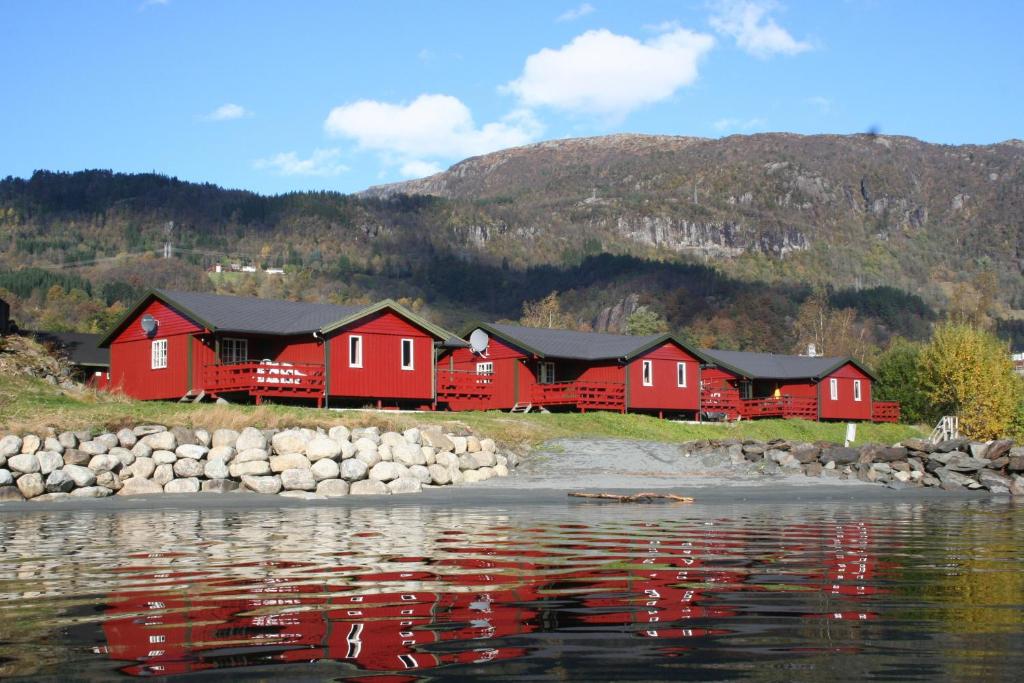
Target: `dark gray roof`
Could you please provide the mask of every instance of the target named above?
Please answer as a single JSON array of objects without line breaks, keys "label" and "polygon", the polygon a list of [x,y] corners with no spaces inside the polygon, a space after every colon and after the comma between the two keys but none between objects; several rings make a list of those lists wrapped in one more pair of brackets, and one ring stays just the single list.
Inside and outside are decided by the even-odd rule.
[{"label": "dark gray roof", "polygon": [[701,354],[715,363],[753,379],[819,379],[830,373],[851,359],[841,357],[812,357],[752,352],[746,352],[711,349],[700,349]]},{"label": "dark gray roof", "polygon": [[212,326],[219,331],[259,333],[278,335],[309,333],[362,311],[366,306],[345,306],[329,304],[299,302],[168,290],[157,290],[157,294],[169,302],[178,305],[185,314],[196,317],[198,322]]},{"label": "dark gray roof", "polygon": [[61,332],[34,331],[26,333],[32,335],[41,343],[50,344],[58,348],[70,361],[74,365],[88,367],[109,367],[109,349],[98,347],[102,335],[96,334]]},{"label": "dark gray roof", "polygon": [[514,325],[492,323],[480,326],[500,335],[509,341],[523,346],[525,350],[539,353],[544,356],[578,360],[596,360],[626,357],[668,336],[663,334],[643,336],[622,335],[542,328],[536,328]]}]

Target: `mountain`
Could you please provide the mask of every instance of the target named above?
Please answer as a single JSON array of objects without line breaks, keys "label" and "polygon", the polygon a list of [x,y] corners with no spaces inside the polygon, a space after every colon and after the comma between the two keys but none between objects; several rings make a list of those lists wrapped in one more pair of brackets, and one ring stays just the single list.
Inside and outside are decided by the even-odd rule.
[{"label": "mountain", "polygon": [[[383,296],[403,298],[455,329],[476,318],[518,318],[523,304],[559,290],[562,308],[580,325],[619,332],[634,310],[647,306],[703,344],[788,352],[802,341],[793,324],[814,287],[828,287],[831,305],[856,312],[858,338],[882,344],[893,334],[921,337],[937,314],[952,308],[977,308],[1011,319],[1024,305],[1024,142],[1014,141],[984,146],[940,146],[902,137],[769,134],[718,139],[631,135],[551,141],[470,158],[430,178],[368,189],[356,196],[320,191],[267,196],[151,174],[122,174],[99,170],[65,173],[38,171],[32,177],[0,179],[0,281],[22,319],[64,321],[70,328],[97,327],[138,292],[154,285],[278,297],[357,302]],[[206,273],[215,261],[285,267],[286,277]],[[178,259],[158,259],[168,242]],[[82,296],[47,296],[50,287]]]}]

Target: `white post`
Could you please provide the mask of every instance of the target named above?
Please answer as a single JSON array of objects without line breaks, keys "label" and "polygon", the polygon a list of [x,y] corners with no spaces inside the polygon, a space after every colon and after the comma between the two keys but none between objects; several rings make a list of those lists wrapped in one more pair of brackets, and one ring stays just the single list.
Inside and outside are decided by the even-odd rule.
[{"label": "white post", "polygon": [[856,440],[856,423],[848,423],[847,425],[845,441],[844,446],[849,447],[850,444]]}]

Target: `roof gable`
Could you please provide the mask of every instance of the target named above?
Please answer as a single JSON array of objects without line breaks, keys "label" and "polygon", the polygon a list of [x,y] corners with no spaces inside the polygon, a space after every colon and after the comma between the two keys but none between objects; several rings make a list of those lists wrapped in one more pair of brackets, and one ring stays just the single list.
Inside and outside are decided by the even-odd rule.
[{"label": "roof gable", "polygon": [[849,362],[874,380],[874,375],[858,362],[848,357],[803,356],[710,349],[700,349],[700,353],[713,364],[750,379],[771,379],[776,380],[805,379],[820,380]]},{"label": "roof gable", "polygon": [[529,353],[542,357],[560,358],[586,361],[616,359],[629,359],[641,354],[654,347],[666,342],[674,343],[693,355],[699,357],[696,352],[674,336],[667,334],[637,336],[530,327],[498,323],[478,323],[469,329],[480,328],[512,344]]}]

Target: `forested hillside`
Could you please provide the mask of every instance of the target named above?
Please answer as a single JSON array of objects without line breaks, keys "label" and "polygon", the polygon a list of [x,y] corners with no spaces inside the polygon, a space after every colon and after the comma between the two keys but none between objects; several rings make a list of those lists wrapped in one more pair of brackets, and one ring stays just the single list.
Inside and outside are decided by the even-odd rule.
[{"label": "forested hillside", "polygon": [[[1024,147],[1016,142],[982,147],[942,147],[904,138],[761,135],[717,140],[631,136],[548,142],[467,160],[438,176],[353,196],[325,191],[268,197],[150,174],[36,172],[31,178],[0,180],[0,296],[11,300],[21,325],[100,330],[140,292],[154,285],[302,299],[364,301],[383,296],[398,298],[457,329],[474,318],[519,319],[524,303],[554,296],[564,325],[601,330],[673,329],[705,344],[787,352],[821,338],[826,352],[867,354],[894,335],[922,338],[932,321],[945,313],[1010,320],[1022,303]],[[213,263],[284,267],[285,275],[207,273]],[[160,258],[165,244],[172,244],[174,258]],[[1013,321],[1000,324],[1010,334],[1020,327]]]}]

